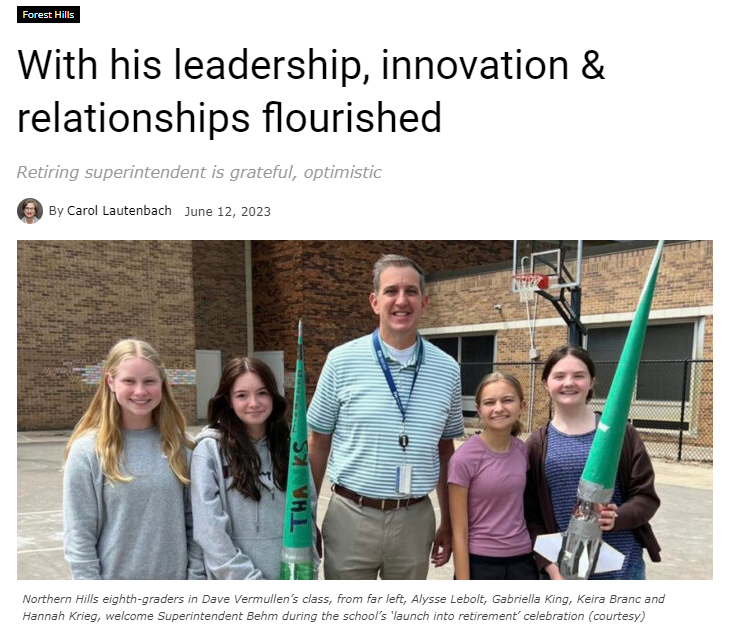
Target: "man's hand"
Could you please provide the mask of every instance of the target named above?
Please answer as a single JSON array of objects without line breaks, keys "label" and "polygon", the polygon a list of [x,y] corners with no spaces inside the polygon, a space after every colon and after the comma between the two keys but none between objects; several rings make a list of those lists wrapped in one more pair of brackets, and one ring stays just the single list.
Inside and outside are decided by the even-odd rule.
[{"label": "man's hand", "polygon": [[448,562],[452,552],[452,535],[451,526],[448,524],[441,524],[438,529],[435,536],[431,554],[431,562],[436,567],[440,567],[444,565]]}]

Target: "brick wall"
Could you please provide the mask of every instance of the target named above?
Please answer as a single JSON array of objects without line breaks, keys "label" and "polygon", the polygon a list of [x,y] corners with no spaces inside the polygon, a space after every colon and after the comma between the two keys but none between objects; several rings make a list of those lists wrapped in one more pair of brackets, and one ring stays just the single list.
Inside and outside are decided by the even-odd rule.
[{"label": "brick wall", "polygon": [[197,349],[221,350],[223,363],[236,356],[246,355],[247,349],[247,330],[245,256],[244,241],[193,241],[192,246],[192,265],[195,345]]},{"label": "brick wall", "polygon": [[[504,270],[439,281],[429,284],[427,291],[431,297],[430,307],[422,322],[422,327],[461,326],[481,324],[493,325],[490,331],[498,330],[498,359],[505,361],[524,361],[528,359],[528,333],[526,323],[519,329],[507,329],[509,323],[527,320],[526,307],[511,290],[511,270]],[[651,260],[653,249],[649,248],[583,258],[582,291],[582,315],[634,312]],[[712,264],[712,243],[707,240],[687,243],[667,245],[664,250],[652,310],[713,305]],[[546,353],[567,341],[566,327],[550,326],[537,328],[537,346]],[[560,317],[550,302],[540,299],[538,305],[537,320]],[[706,317],[704,353],[707,358],[712,358],[712,319]],[[494,305],[502,305],[499,312]]]},{"label": "brick wall", "polygon": [[365,241],[253,241],[253,300],[256,350],[284,350],[285,369],[288,374],[295,367],[296,341],[296,327],[299,317],[303,320],[308,394],[312,393],[327,353],[335,346],[370,332],[377,326],[377,319],[367,301],[372,288],[372,265],[382,254],[397,253],[414,259],[428,274],[476,267],[512,258],[512,243],[507,241]]},{"label": "brick wall", "polygon": [[[22,430],[49,429],[67,429],[73,426],[85,410],[96,388],[94,367],[103,361],[111,346],[120,339],[132,337],[148,341],[159,351],[167,368],[190,370],[194,368],[194,352],[191,242],[67,241],[17,241],[18,389],[18,428]],[[191,420],[195,413],[195,387],[191,385],[174,385],[174,394],[185,415]]]},{"label": "brick wall", "polygon": [[[149,340],[159,350],[168,368],[194,369],[194,348],[223,350],[223,360],[247,351],[243,241],[18,241],[18,429],[70,428],[86,408],[94,388],[82,374],[103,360],[112,343],[126,336]],[[512,243],[504,241],[253,241],[253,283],[254,350],[284,350],[286,374],[294,369],[296,325],[300,316],[304,321],[308,393],[313,391],[326,354],[332,347],[371,331],[378,323],[368,304],[372,264],[383,253],[400,253],[414,258],[429,274],[477,268],[511,260]],[[497,361],[528,362],[528,334],[524,307],[510,291],[510,269],[437,280],[428,284],[430,304],[420,327],[425,330],[442,326],[457,330],[485,324],[485,332],[496,333]],[[633,311],[653,252],[650,248],[583,259],[583,316]],[[701,241],[666,246],[653,310],[712,305],[712,242]],[[535,340],[543,355],[567,340],[565,325],[539,325]],[[174,391],[189,421],[195,416],[195,386],[177,385]],[[699,417],[712,423],[712,381],[703,383]],[[705,316],[703,358],[713,358],[713,317]],[[548,302],[540,301],[537,319],[559,318]]]},{"label": "brick wall", "polygon": [[[422,322],[423,329],[447,327],[450,333],[459,334],[469,326],[472,333],[495,333],[498,362],[528,362],[529,337],[526,307],[511,290],[511,267],[506,270],[466,276],[434,282],[429,285],[430,308]],[[631,313],[635,310],[653,254],[653,247],[584,258],[582,280],[582,322],[594,323],[594,316],[605,314]],[[709,307],[713,305],[713,265],[711,240],[665,245],[652,307],[652,311],[693,307]],[[539,299],[535,343],[543,358],[553,349],[568,342],[568,330],[564,323],[543,325],[543,320],[559,322],[559,315],[549,301]],[[711,444],[713,431],[712,404],[712,372],[705,369],[698,391],[699,400],[694,423],[699,431],[697,438],[689,441],[698,444]],[[711,315],[703,315],[704,329],[701,358],[713,359],[713,319]],[[549,405],[541,384],[539,368],[535,393],[541,397],[535,406],[533,422],[537,425],[546,419]],[[494,305],[502,305],[499,312]]]}]

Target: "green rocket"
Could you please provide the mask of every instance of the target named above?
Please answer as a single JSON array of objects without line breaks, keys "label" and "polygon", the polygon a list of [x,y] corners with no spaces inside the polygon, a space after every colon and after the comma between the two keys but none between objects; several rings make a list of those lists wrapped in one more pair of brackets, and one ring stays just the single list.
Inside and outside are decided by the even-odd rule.
[{"label": "green rocket", "polygon": [[299,320],[298,328],[297,355],[289,457],[281,559],[280,580],[313,580],[312,520],[311,509],[310,470],[308,458],[305,383],[302,332],[302,324]]},{"label": "green rocket", "polygon": [[623,555],[602,541],[602,533],[598,523],[599,511],[611,500],[639,365],[664,242],[659,240],[623,349],[578,487],[577,496],[566,533],[537,537],[535,550],[559,566],[560,572],[565,579],[587,579],[592,573],[619,570],[623,565]]}]

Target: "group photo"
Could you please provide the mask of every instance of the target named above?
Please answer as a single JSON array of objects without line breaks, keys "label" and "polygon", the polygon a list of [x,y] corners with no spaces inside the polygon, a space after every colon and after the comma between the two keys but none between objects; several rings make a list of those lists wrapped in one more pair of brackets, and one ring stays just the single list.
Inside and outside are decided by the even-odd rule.
[{"label": "group photo", "polygon": [[19,580],[660,580],[713,579],[713,241],[438,241],[82,241],[26,240],[17,242],[18,384],[17,576]]}]

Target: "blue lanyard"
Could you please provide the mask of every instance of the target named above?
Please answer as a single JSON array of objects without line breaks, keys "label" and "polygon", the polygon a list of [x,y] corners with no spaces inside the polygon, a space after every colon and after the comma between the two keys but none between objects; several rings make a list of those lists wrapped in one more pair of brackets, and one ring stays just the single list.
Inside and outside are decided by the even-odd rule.
[{"label": "blue lanyard", "polygon": [[[400,395],[396,387],[386,360],[381,347],[377,328],[373,333],[372,340],[377,358],[389,388],[393,397],[402,416],[402,423],[405,429],[405,421],[408,407],[404,408]],[[417,360],[408,400],[407,407],[411,397],[419,372],[420,367],[423,357],[423,343],[421,338],[417,333]]]}]

